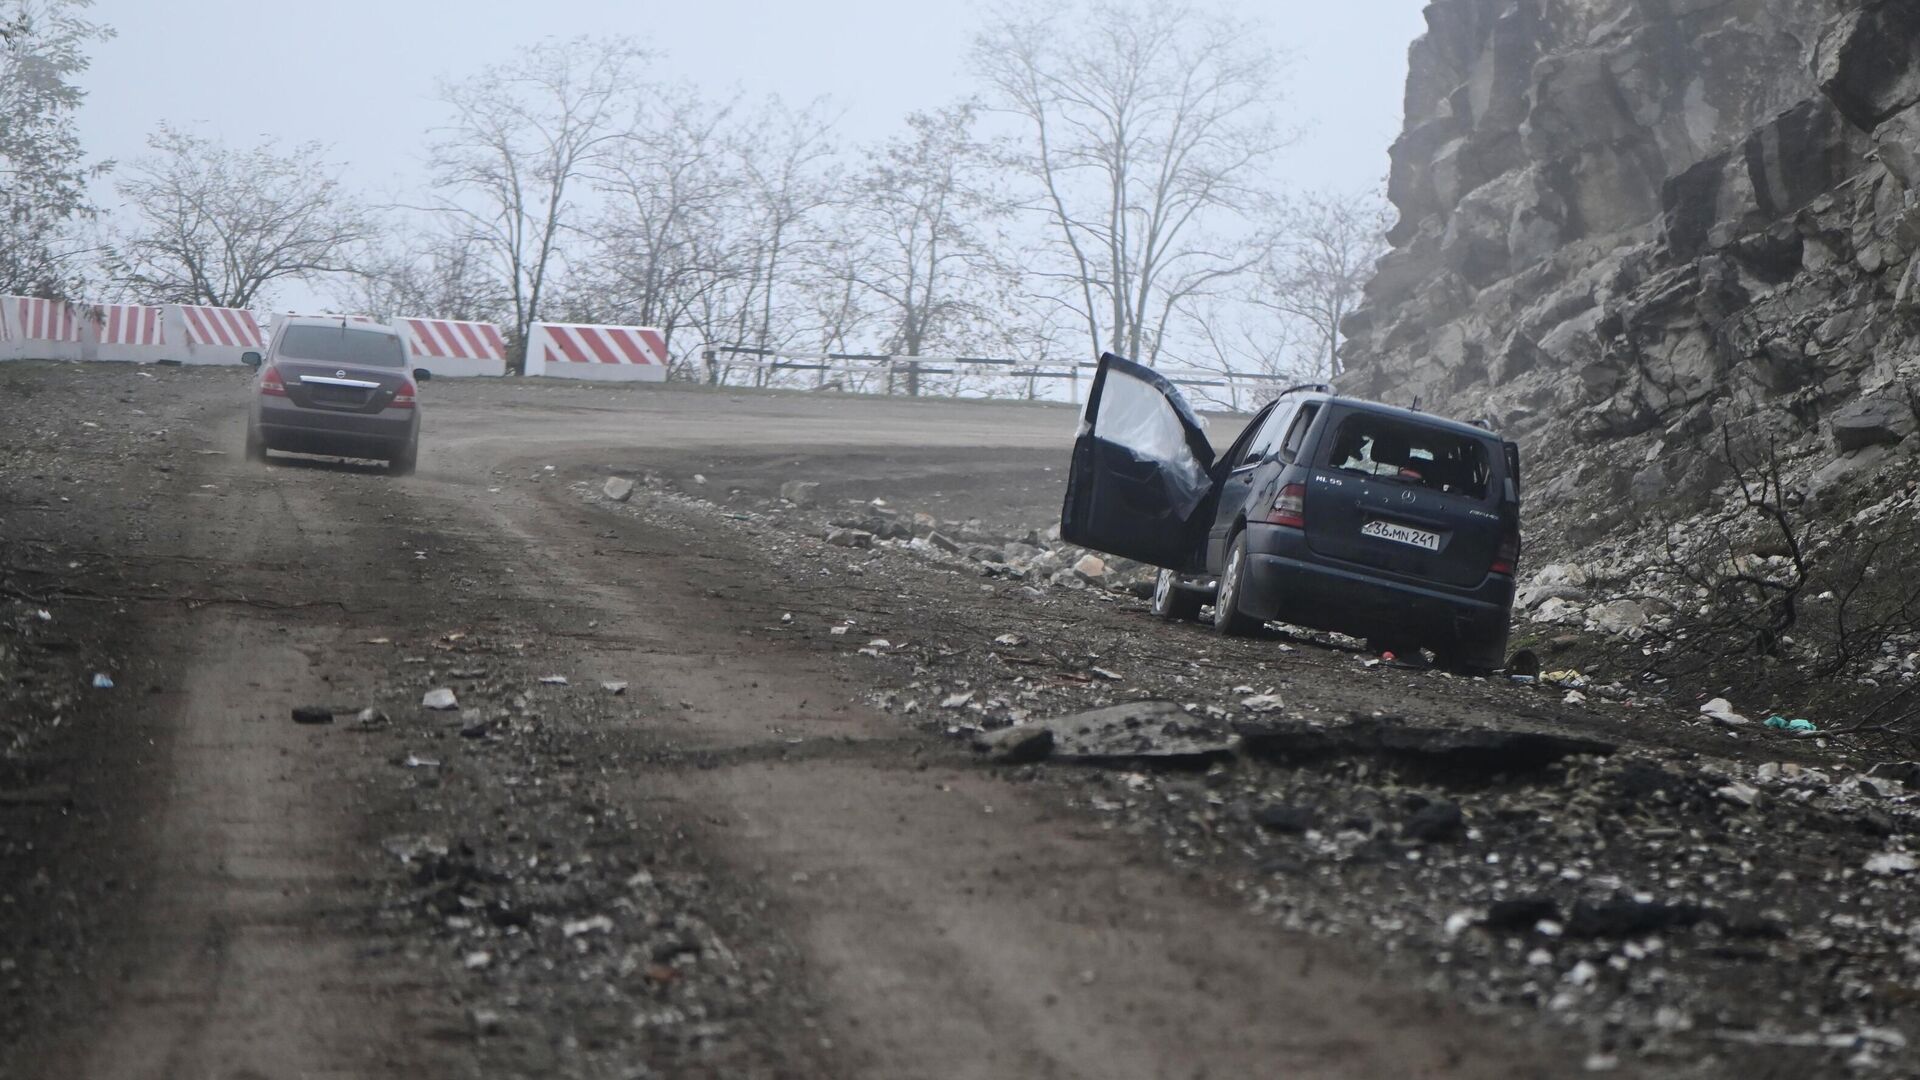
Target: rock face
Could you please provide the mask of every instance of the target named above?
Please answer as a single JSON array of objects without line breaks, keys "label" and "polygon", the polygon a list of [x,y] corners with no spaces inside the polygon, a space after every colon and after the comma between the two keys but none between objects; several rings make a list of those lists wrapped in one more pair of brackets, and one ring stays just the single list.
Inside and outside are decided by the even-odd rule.
[{"label": "rock face", "polygon": [[1811,428],[1864,394],[1902,382],[1915,360],[1920,291],[1920,29],[1920,6],[1905,0],[1436,0],[1426,8],[1429,31],[1411,49],[1405,131],[1393,147],[1389,194],[1401,215],[1363,306],[1349,318],[1346,391],[1498,422],[1511,434],[1571,431],[1589,440],[1665,431],[1687,442],[1707,437],[1727,414],[1775,404]]}]

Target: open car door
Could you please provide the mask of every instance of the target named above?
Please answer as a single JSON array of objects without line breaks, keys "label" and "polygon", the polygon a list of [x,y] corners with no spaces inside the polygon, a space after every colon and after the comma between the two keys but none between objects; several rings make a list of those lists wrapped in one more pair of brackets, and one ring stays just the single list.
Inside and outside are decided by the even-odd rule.
[{"label": "open car door", "polygon": [[1062,516],[1062,537],[1071,543],[1169,569],[1190,572],[1200,569],[1205,523],[1199,520],[1214,486],[1211,470],[1215,455],[1192,409],[1169,380],[1151,369],[1109,353],[1101,357],[1075,443]]}]

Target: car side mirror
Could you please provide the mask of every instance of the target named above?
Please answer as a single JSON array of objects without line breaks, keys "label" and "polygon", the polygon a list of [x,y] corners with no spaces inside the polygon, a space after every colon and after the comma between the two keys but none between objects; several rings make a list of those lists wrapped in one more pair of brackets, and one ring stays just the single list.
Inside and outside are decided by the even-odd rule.
[{"label": "car side mirror", "polygon": [[262,365],[263,358],[260,352],[254,351],[247,351],[242,353],[241,358],[241,362],[248,367],[257,369]]},{"label": "car side mirror", "polygon": [[423,382],[429,381],[432,377],[430,371],[424,368],[415,368],[412,373],[416,381]]}]

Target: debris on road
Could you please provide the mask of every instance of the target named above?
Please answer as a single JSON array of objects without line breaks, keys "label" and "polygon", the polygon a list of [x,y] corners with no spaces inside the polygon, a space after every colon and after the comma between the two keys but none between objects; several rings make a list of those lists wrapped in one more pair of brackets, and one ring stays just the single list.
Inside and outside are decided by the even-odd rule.
[{"label": "debris on road", "polygon": [[330,707],[322,706],[298,706],[291,710],[292,721],[298,724],[309,725],[332,724],[336,711],[351,711],[349,710],[336,710]]},{"label": "debris on road", "polygon": [[632,480],[617,476],[607,478],[602,487],[602,492],[605,497],[617,503],[623,503],[628,502],[635,490],[635,485]]},{"label": "debris on road", "polygon": [[1040,761],[1048,757],[1054,748],[1055,738],[1053,730],[1045,724],[1026,724],[983,733],[976,737],[974,748],[990,755],[994,761],[1004,764],[1022,764]]},{"label": "debris on road", "polygon": [[112,689],[115,685],[111,677],[103,673],[97,673],[92,676],[91,684],[94,689]]},{"label": "debris on road", "polygon": [[439,688],[428,691],[423,697],[421,703],[423,708],[436,711],[450,711],[458,708],[458,702],[453,690],[449,688]]}]

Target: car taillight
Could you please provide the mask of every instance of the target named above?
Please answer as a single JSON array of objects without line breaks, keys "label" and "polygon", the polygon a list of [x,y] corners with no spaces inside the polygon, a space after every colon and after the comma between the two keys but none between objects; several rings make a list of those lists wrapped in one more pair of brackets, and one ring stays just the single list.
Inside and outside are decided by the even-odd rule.
[{"label": "car taillight", "polygon": [[263,372],[259,389],[259,393],[264,396],[287,396],[287,391],[277,367],[269,366]]},{"label": "car taillight", "polygon": [[415,386],[410,383],[403,383],[397,391],[389,405],[392,408],[410,409],[415,407]]},{"label": "car taillight", "polygon": [[1296,528],[1305,528],[1304,508],[1305,484],[1295,483],[1286,485],[1277,497],[1267,518],[1268,523]]},{"label": "car taillight", "polygon": [[1507,533],[1503,538],[1497,553],[1490,567],[1490,573],[1510,575],[1515,573],[1520,555],[1521,539],[1518,530]]}]

